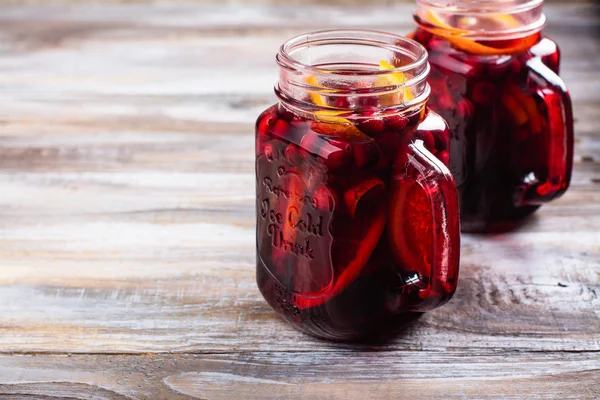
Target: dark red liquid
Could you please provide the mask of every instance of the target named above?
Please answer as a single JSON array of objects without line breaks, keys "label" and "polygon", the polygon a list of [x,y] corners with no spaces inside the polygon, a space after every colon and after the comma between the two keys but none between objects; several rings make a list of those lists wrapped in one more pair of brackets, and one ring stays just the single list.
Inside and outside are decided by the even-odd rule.
[{"label": "dark red liquid", "polygon": [[[430,107],[447,120],[451,131],[450,167],[458,186],[462,231],[491,232],[505,231],[515,227],[520,220],[532,213],[543,203],[559,196],[567,189],[570,180],[573,147],[572,128],[573,122],[570,113],[564,115],[560,99],[567,93],[546,88],[532,77],[528,64],[534,57],[539,57],[550,70],[559,73],[559,48],[550,39],[538,37],[538,43],[530,50],[517,55],[495,56],[469,55],[452,47],[447,41],[424,30],[417,30],[413,37],[427,48],[432,69],[429,81],[432,88]],[[560,140],[551,135],[550,128],[556,131],[572,129]],[[499,43],[496,47],[518,46],[514,41]]]},{"label": "dark red liquid", "polygon": [[[446,124],[437,114],[391,115],[378,115],[375,110],[368,112],[369,118],[354,121],[352,125],[314,121],[295,115],[280,105],[266,110],[257,120],[256,157],[257,187],[257,283],[267,302],[288,321],[301,330],[316,336],[336,340],[352,340],[395,327],[414,313],[445,302],[454,294],[458,272],[458,207],[451,175],[438,172],[439,178],[424,182],[420,172],[407,164],[412,141],[419,138],[431,152],[447,162],[449,134]],[[450,192],[448,208],[447,232],[432,232],[431,201],[444,201],[441,194]],[[449,231],[455,246],[436,250],[447,255],[451,261],[445,270],[432,273],[431,264],[438,255],[432,253],[434,239],[439,246]]]}]

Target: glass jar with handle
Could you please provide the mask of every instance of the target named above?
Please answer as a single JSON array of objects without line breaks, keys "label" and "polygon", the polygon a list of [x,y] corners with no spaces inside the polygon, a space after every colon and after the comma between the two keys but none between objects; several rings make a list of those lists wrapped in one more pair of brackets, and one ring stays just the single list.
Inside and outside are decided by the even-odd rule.
[{"label": "glass jar with handle", "polygon": [[395,35],[369,31],[326,31],[302,35],[284,43],[277,56],[280,75],[275,90],[279,102],[262,113],[256,123],[256,162],[257,284],[266,301],[288,321],[303,331],[319,337],[336,340],[352,340],[387,330],[406,319],[408,315],[433,309],[448,301],[457,286],[460,239],[457,195],[453,178],[444,163],[448,161],[449,131],[443,119],[426,107],[430,92],[426,79],[430,70],[425,49],[414,41]]}]

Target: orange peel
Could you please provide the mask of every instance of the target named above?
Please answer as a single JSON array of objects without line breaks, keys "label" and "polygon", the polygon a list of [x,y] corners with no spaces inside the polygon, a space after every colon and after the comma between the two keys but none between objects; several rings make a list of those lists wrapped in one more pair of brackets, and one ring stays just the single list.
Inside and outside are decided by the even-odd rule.
[{"label": "orange peel", "polygon": [[[537,42],[536,34],[519,40],[519,44],[508,48],[497,48],[479,43],[469,38],[465,37],[469,31],[453,27],[444,22],[436,13],[430,10],[424,20],[436,28],[423,28],[434,34],[445,39],[459,50],[478,55],[512,55],[521,53],[527,50]],[[506,14],[499,14],[492,17],[495,21],[509,29],[513,29],[519,26],[518,22],[512,15]]]}]

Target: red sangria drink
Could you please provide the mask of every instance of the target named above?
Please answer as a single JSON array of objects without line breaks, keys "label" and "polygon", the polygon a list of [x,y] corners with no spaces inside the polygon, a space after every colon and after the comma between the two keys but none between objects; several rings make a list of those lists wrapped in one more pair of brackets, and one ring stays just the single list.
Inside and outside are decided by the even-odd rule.
[{"label": "red sangria drink", "polygon": [[458,187],[462,230],[469,232],[497,232],[510,230],[541,205],[562,195],[570,184],[573,156],[573,125],[571,101],[565,85],[559,77],[559,50],[554,42],[540,33],[545,23],[541,0],[473,1],[454,1],[450,7],[445,0],[417,0],[418,7],[415,17],[419,27],[411,36],[427,48],[432,69],[429,80],[432,90],[429,106],[447,120],[451,131],[450,167]]},{"label": "red sangria drink", "polygon": [[257,253],[257,282],[261,292],[271,307],[297,328],[312,335],[333,340],[356,340],[372,335],[383,334],[417,313],[438,307],[450,299],[457,285],[459,254],[459,233],[458,200],[454,181],[445,164],[449,159],[449,131],[444,119],[425,107],[430,90],[426,80],[429,70],[425,48],[414,41],[393,35],[369,31],[327,31],[303,35],[285,43],[277,56],[281,76],[275,90],[280,102],[259,115],[256,126]]}]

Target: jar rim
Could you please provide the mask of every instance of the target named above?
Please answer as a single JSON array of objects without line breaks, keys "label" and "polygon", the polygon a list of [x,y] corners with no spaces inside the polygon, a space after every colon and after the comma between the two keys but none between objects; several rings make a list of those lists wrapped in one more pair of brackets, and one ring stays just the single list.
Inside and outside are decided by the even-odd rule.
[{"label": "jar rim", "polygon": [[[371,30],[351,29],[340,29],[311,32],[297,36],[285,42],[280,48],[276,60],[280,68],[280,77],[275,87],[276,94],[281,101],[309,109],[317,108],[322,110],[356,112],[362,105],[359,99],[373,98],[386,99],[387,104],[380,108],[407,109],[426,102],[429,96],[430,90],[426,80],[430,70],[427,50],[418,42],[395,34]],[[334,105],[329,100],[341,97],[357,100],[345,106]],[[409,91],[411,96],[405,96]]]},{"label": "jar rim", "polygon": [[417,0],[418,5],[428,6],[433,8],[447,10],[451,9],[455,13],[459,14],[463,13],[483,15],[481,14],[497,13],[502,11],[506,11],[513,13],[526,12],[542,5],[545,0],[480,0],[476,2],[468,0],[456,0],[451,2],[447,0]]},{"label": "jar rim", "polygon": [[[390,33],[373,30],[353,29],[337,29],[316,31],[299,35],[290,39],[283,43],[276,58],[277,63],[280,67],[308,73],[335,75],[341,72],[348,76],[348,71],[337,69],[329,69],[307,64],[297,60],[291,55],[292,51],[304,47],[324,45],[345,44],[376,46],[402,52],[409,51],[416,59],[410,63],[387,70],[374,69],[370,70],[352,70],[349,75],[374,76],[386,75],[399,72],[404,72],[418,68],[428,62],[428,52],[420,43],[406,37]],[[407,80],[406,85],[411,85]]]},{"label": "jar rim", "polygon": [[[540,32],[546,24],[546,18],[542,10],[544,0],[483,0],[479,1],[467,0],[417,0],[417,8],[414,15],[417,23],[421,26],[426,26],[431,22],[435,27],[448,31],[454,31],[461,36],[479,40],[488,40],[515,39],[528,36]],[[476,21],[487,21],[492,20],[499,16],[505,25],[488,28],[478,27]],[[428,21],[427,15],[436,15],[435,22]],[[467,22],[466,27],[461,21]]]}]

